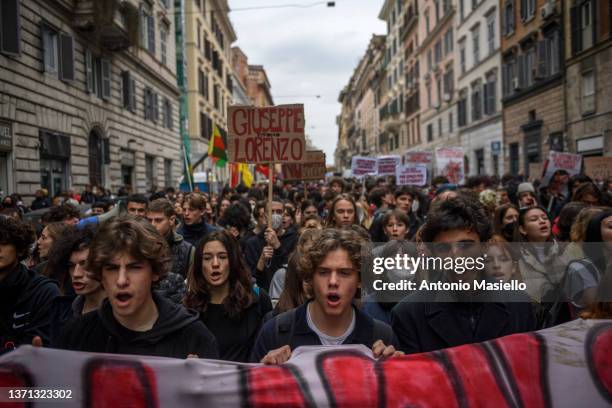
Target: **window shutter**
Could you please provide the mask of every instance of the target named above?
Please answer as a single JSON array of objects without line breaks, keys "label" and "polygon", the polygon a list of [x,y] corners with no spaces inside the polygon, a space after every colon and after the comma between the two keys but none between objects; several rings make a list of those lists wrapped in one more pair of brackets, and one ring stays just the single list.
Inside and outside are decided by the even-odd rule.
[{"label": "window shutter", "polygon": [[155,47],[155,21],[153,16],[147,16],[148,24],[148,51],[155,55],[156,50]]},{"label": "window shutter", "polygon": [[497,101],[496,94],[497,85],[496,82],[498,81],[494,80],[496,81],[491,82],[489,86],[489,95],[490,101],[489,114],[492,114],[496,112],[496,99]]},{"label": "window shutter", "polygon": [[159,111],[158,98],[158,94],[156,93],[152,93],[152,107],[153,121],[156,122],[158,121],[159,117]]},{"label": "window shutter", "polygon": [[146,16],[143,4],[140,4],[139,9],[139,13],[140,31],[139,29],[140,35],[140,44],[143,48],[147,45],[146,41],[147,35],[147,16]]},{"label": "window shutter", "polygon": [[74,43],[72,35],[61,33],[59,35],[59,60],[60,64],[59,69],[59,78],[63,81],[73,81],[75,77],[74,62]]},{"label": "window shutter", "polygon": [[123,107],[129,109],[130,105],[131,98],[130,91],[130,75],[129,71],[123,71],[122,74],[122,101]]},{"label": "window shutter", "polygon": [[589,2],[591,3],[592,21],[592,29],[593,41],[592,43],[594,47],[597,44],[598,40],[598,32],[599,28],[598,19],[598,13],[599,3],[601,2],[592,0]]},{"label": "window shutter", "polygon": [[580,7],[575,6],[570,9],[571,26],[572,32],[571,38],[572,46],[572,52],[574,56],[581,51],[581,46],[582,42],[581,35],[582,31],[581,28]]},{"label": "window shutter", "polygon": [[111,98],[111,64],[109,60],[105,58],[101,59],[102,75],[102,99],[107,100]]},{"label": "window shutter", "polygon": [[131,78],[130,79],[130,85],[129,83],[130,89],[130,100],[129,109],[132,113],[136,112],[137,101],[136,96],[136,83],[135,79]]},{"label": "window shutter", "polygon": [[518,56],[518,78],[519,88],[523,88],[525,87],[526,79],[525,73],[526,61],[526,54],[522,54]]},{"label": "window shutter", "polygon": [[548,42],[551,41],[548,37],[538,42],[537,47],[538,58],[537,61],[537,74],[538,78],[542,79],[547,77],[549,73],[547,73],[549,65],[547,56]]},{"label": "window shutter", "polygon": [[144,95],[143,99],[144,105],[144,116],[145,120],[150,119],[150,99],[149,95],[150,91],[147,87],[144,90]]},{"label": "window shutter", "polygon": [[93,57],[91,52],[88,48],[85,51],[85,60],[86,82],[86,89],[88,93],[94,92],[94,86],[93,63]]},{"label": "window shutter", "polygon": [[0,3],[0,52],[7,54],[16,55],[20,55],[20,0],[2,0]]},{"label": "window shutter", "polygon": [[107,165],[111,164],[110,149],[109,138],[102,138],[102,146],[103,164]]},{"label": "window shutter", "polygon": [[520,12],[521,20],[524,21],[527,19],[528,13],[528,0],[520,0]]}]

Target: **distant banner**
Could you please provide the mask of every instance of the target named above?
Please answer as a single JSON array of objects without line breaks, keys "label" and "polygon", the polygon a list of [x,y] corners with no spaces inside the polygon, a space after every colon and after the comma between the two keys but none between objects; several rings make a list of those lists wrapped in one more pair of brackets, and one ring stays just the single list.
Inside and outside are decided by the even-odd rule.
[{"label": "distant banner", "polygon": [[404,158],[405,164],[431,164],[433,160],[433,152],[429,151],[412,151],[404,153]]},{"label": "distant banner", "polygon": [[282,163],[282,175],[284,180],[316,180],[325,179],[327,169],[326,166],[326,157],[324,152],[319,150],[314,151],[306,151],[304,161],[299,163]]},{"label": "distant banner", "polygon": [[268,163],[273,162],[277,163],[298,162],[304,159],[306,148],[304,128],[305,122],[303,105],[283,105],[267,107],[239,106],[228,106],[228,124],[229,128],[228,139],[229,161],[256,164]]},{"label": "distant banner", "polygon": [[585,174],[592,178],[594,180],[605,180],[612,177],[612,157],[585,157],[584,160],[584,164]]},{"label": "distant banner", "polygon": [[548,185],[553,174],[559,170],[566,170],[570,176],[572,176],[580,173],[582,165],[582,156],[577,154],[565,153],[550,151],[548,159],[544,166],[544,173],[541,182],[544,187]]},{"label": "distant banner", "polygon": [[[470,344],[436,351],[374,361],[369,350],[363,346],[309,346],[297,348],[288,363],[276,366],[268,366],[195,359],[177,359],[76,352],[25,346],[0,357],[0,400],[21,407],[24,401],[9,400],[9,391],[25,387],[57,391],[55,399],[45,399],[49,406],[76,407],[242,407],[390,407],[501,407],[514,406],[537,407],[609,407],[612,399],[612,372],[609,353],[612,348],[612,320],[576,320],[542,331],[512,335],[478,344]],[[35,406],[46,406],[41,399]]]},{"label": "distant banner", "polygon": [[435,150],[436,170],[437,174],[447,177],[450,183],[461,185],[465,183],[464,164],[464,152],[462,147],[452,147],[450,148],[439,148]]},{"label": "distant banner", "polygon": [[404,165],[398,166],[396,174],[396,185],[402,185],[423,186],[427,184],[427,166],[420,164],[418,165]]},{"label": "distant banner", "polygon": [[370,157],[354,156],[352,160],[351,168],[353,177],[362,177],[370,175],[375,176],[377,171],[377,159]]},{"label": "distant banner", "polygon": [[391,156],[387,156],[379,157],[377,163],[377,175],[382,176],[395,175],[397,167],[401,164],[401,157],[397,155],[393,155]]}]

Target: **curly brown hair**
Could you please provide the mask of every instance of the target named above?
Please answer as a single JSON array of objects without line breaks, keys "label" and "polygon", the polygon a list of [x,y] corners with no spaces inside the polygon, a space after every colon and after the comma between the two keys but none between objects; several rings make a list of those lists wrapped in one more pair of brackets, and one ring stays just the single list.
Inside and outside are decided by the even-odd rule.
[{"label": "curly brown hair", "polygon": [[313,277],[317,269],[329,252],[339,249],[346,250],[355,270],[360,274],[362,263],[362,245],[366,242],[356,230],[345,228],[341,229],[329,228],[323,231],[309,251],[304,254],[299,261],[299,267],[306,282],[312,282]]},{"label": "curly brown hair", "polygon": [[225,310],[231,319],[240,319],[246,309],[253,303],[254,299],[250,273],[243,258],[238,242],[227,231],[215,231],[203,237],[195,248],[194,265],[188,276],[188,289],[183,303],[188,307],[205,314],[211,297],[208,288],[208,284],[204,275],[202,264],[203,260],[203,251],[206,244],[210,242],[217,241],[223,245],[228,253],[229,263],[229,294],[223,301]]},{"label": "curly brown hair", "polygon": [[90,247],[87,263],[87,268],[90,272],[92,278],[101,281],[103,268],[114,256],[124,253],[128,253],[137,260],[150,262],[153,273],[159,276],[159,281],[163,280],[170,269],[171,263],[171,253],[167,242],[148,221],[130,216],[122,216],[108,221],[99,228]]},{"label": "curly brown hair", "polygon": [[359,224],[357,208],[357,204],[353,197],[349,194],[342,193],[338,195],[334,198],[326,220],[326,224],[325,224],[327,228],[337,228],[335,220],[335,208],[339,201],[347,201],[353,206],[354,212],[353,224]]}]

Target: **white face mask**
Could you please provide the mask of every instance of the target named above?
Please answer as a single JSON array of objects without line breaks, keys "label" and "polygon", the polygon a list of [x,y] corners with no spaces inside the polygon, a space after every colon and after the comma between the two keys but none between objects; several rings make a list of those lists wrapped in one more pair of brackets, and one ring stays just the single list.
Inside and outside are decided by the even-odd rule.
[{"label": "white face mask", "polygon": [[273,228],[276,232],[282,225],[282,223],[283,219],[281,215],[277,214],[272,214],[272,230]]}]

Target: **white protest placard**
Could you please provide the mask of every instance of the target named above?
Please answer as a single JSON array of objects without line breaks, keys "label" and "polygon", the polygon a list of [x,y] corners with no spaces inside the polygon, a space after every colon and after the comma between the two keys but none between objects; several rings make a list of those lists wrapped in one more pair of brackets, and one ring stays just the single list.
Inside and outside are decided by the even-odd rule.
[{"label": "white protest placard", "polygon": [[404,153],[404,159],[406,164],[431,164],[433,160],[433,152],[429,151],[412,151]]},{"label": "white protest placard", "polygon": [[398,155],[392,155],[388,156],[383,156],[378,158],[377,165],[377,175],[381,176],[396,175],[396,169],[400,164],[402,158]]},{"label": "white protest placard", "polygon": [[439,148],[435,150],[436,168],[437,174],[447,177],[450,183],[461,185],[465,183],[464,164],[464,155],[463,148],[459,147],[450,147],[448,148]]},{"label": "white protest placard", "polygon": [[304,160],[306,148],[304,128],[305,124],[304,115],[304,106],[300,104],[264,107],[242,106],[228,106],[228,141],[229,161],[235,162],[259,164],[272,162],[276,163],[299,162]]},{"label": "white protest placard", "polygon": [[423,186],[427,184],[427,167],[421,163],[416,165],[404,165],[398,166],[396,174],[396,185],[404,185]]},{"label": "white protest placard", "polygon": [[548,159],[545,164],[545,170],[541,182],[544,187],[548,185],[553,174],[559,170],[566,170],[570,176],[572,176],[580,173],[582,165],[582,156],[577,154],[565,153],[553,151],[550,151]]},{"label": "white protest placard", "polygon": [[377,169],[377,158],[358,156],[353,156],[351,165],[352,175],[355,177],[363,177],[369,175],[376,175]]}]

